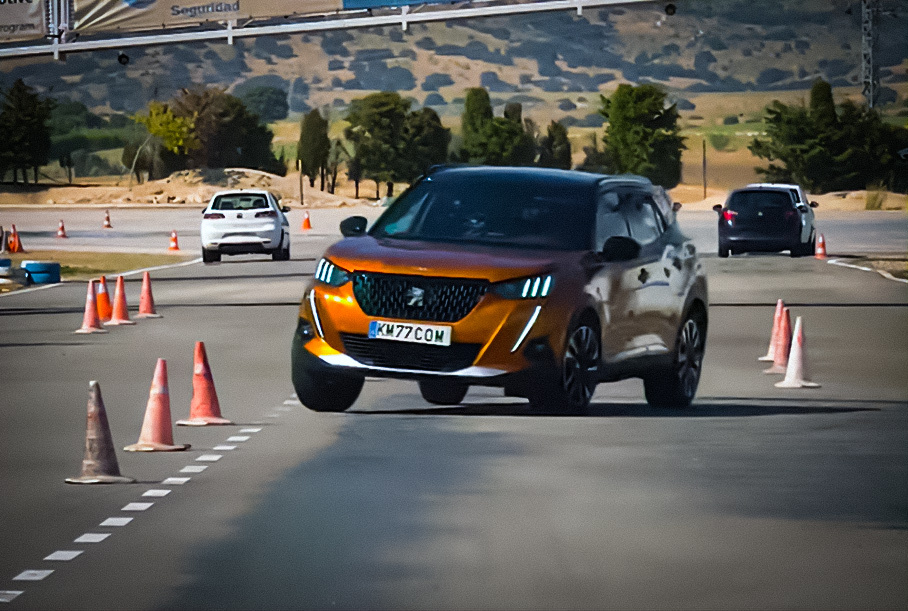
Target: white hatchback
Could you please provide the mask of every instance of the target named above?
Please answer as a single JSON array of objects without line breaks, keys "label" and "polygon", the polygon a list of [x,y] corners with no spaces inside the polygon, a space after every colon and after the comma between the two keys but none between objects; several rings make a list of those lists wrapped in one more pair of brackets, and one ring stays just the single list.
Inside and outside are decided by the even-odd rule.
[{"label": "white hatchback", "polygon": [[290,246],[289,223],[284,213],[289,211],[288,206],[281,207],[273,194],[267,191],[255,190],[220,191],[214,195],[204,211],[200,229],[203,261],[207,263],[220,261],[222,253],[228,255],[258,253],[271,254],[273,260],[290,260]]}]

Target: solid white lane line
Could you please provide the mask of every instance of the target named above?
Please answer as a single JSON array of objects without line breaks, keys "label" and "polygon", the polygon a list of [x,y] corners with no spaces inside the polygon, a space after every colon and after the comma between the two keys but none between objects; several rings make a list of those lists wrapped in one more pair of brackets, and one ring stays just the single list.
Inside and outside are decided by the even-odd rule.
[{"label": "solid white lane line", "polygon": [[110,517],[103,521],[99,526],[118,527],[125,526],[134,519],[131,517]]},{"label": "solid white lane line", "polygon": [[160,483],[163,485],[182,485],[188,482],[192,478],[186,477],[168,477]]},{"label": "solid white lane line", "polygon": [[128,504],[121,509],[121,511],[144,511],[150,508],[154,503],[134,502]]},{"label": "solid white lane line", "polygon": [[13,578],[13,581],[40,581],[44,579],[54,572],[53,570],[26,570]]},{"label": "solid white lane line", "polygon": [[184,467],[179,471],[182,473],[201,473],[209,467],[206,465],[189,465]]},{"label": "solid white lane line", "polygon": [[70,561],[78,556],[84,552],[82,551],[70,551],[60,550],[51,554],[44,558],[45,561]]},{"label": "solid white lane line", "polygon": [[171,490],[159,489],[151,489],[142,494],[143,497],[164,497],[170,494]]},{"label": "solid white lane line", "polygon": [[220,451],[229,451],[234,450],[238,447],[235,445],[225,445],[221,444],[223,445],[218,445],[213,447],[213,450]]},{"label": "solid white lane line", "polygon": [[232,436],[227,439],[227,442],[244,442],[249,440],[250,438],[249,436],[245,436],[239,435],[237,436]]},{"label": "solid white lane line", "polygon": [[222,457],[222,455],[214,454],[204,454],[195,459],[196,461],[205,462],[215,462],[219,461]]},{"label": "solid white lane line", "polygon": [[110,536],[110,533],[86,533],[79,537],[74,540],[75,543],[98,543],[103,541]]}]

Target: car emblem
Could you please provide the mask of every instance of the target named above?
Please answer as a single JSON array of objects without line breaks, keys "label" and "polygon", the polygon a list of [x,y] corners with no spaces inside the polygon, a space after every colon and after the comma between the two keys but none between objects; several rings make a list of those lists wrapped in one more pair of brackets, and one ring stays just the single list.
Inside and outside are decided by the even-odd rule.
[{"label": "car emblem", "polygon": [[405,296],[407,300],[407,307],[424,307],[424,298],[425,290],[414,286],[407,290]]},{"label": "car emblem", "polygon": [[243,218],[243,217],[242,213],[238,213],[236,217],[236,218],[241,219],[239,218]]}]

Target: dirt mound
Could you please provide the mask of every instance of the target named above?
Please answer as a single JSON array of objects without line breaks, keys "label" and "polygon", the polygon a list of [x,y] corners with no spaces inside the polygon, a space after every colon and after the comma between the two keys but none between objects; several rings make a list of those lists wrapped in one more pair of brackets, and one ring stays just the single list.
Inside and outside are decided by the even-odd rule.
[{"label": "dirt mound", "polygon": [[[0,192],[0,205],[21,206],[107,206],[146,204],[155,205],[179,205],[204,206],[217,191],[228,189],[263,189],[271,191],[280,197],[283,204],[295,207],[300,206],[300,182],[298,173],[282,176],[249,169],[230,168],[218,169],[186,170],[174,173],[163,179],[129,186],[128,178],[123,177],[111,184],[101,184],[56,186],[30,185],[26,187],[7,187],[5,192]],[[369,203],[365,200],[330,194],[309,187],[308,182],[304,177],[304,203],[306,207],[336,207]]]}]

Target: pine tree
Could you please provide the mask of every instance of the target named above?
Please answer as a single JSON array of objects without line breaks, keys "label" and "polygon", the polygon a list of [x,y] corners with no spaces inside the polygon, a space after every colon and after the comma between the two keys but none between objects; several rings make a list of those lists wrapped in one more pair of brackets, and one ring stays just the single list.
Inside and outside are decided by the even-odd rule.
[{"label": "pine tree", "polygon": [[326,163],[330,153],[331,145],[328,135],[328,124],[318,109],[313,109],[301,119],[300,135],[297,150],[297,158],[300,162],[301,172],[309,178],[310,187],[314,187],[316,177],[320,175],[323,167]]}]

